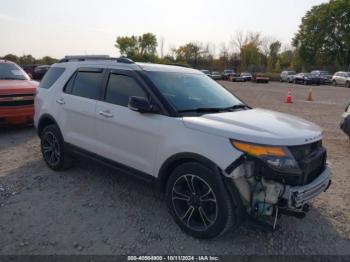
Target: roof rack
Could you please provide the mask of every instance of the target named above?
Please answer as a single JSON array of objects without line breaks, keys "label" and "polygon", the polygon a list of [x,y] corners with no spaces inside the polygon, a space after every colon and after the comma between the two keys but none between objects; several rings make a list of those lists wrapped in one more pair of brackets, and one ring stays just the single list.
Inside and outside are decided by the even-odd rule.
[{"label": "roof rack", "polygon": [[168,63],[164,65],[176,66],[188,68],[193,68],[189,65],[177,63]]},{"label": "roof rack", "polygon": [[62,59],[59,60],[58,63],[71,62],[75,62],[93,60],[104,60],[115,61],[119,63],[123,63],[130,64],[134,63],[134,61],[128,58],[124,57],[115,58],[108,55],[77,55],[75,56],[66,56]]}]

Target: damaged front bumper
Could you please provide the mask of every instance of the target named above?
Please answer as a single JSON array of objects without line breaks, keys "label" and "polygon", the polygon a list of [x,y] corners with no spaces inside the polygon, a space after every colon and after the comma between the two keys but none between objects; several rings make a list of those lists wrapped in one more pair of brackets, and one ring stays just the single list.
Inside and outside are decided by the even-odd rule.
[{"label": "damaged front bumper", "polygon": [[315,180],[308,184],[303,186],[286,186],[285,191],[282,196],[282,199],[286,200],[289,209],[300,209],[311,200],[316,197],[320,194],[328,189],[331,183],[331,170],[327,167]]}]

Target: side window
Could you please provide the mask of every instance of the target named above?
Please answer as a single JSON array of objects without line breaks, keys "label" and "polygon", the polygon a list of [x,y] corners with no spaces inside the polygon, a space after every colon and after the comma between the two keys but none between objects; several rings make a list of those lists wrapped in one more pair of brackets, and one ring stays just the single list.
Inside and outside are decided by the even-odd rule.
[{"label": "side window", "polygon": [[79,71],[70,79],[66,86],[65,91],[67,93],[74,95],[92,99],[99,99],[100,95],[100,85],[102,80],[102,76],[103,76],[102,72],[89,72]]},{"label": "side window", "polygon": [[63,73],[65,70],[65,68],[57,67],[51,67],[48,71],[44,76],[39,86],[40,88],[49,89],[57,80]]},{"label": "side window", "polygon": [[70,94],[72,93],[74,82],[76,74],[75,72],[70,78],[68,82],[66,84],[64,88],[64,92]]},{"label": "side window", "polygon": [[139,84],[131,77],[124,75],[114,74],[110,74],[107,86],[105,100],[107,102],[122,106],[127,106],[129,101],[129,96],[136,96],[148,98],[146,94]]}]

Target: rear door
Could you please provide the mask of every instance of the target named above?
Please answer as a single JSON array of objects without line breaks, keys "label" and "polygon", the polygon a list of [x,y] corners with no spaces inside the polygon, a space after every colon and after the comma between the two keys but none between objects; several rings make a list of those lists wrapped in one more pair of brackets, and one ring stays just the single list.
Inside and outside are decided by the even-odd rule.
[{"label": "rear door", "polygon": [[343,85],[346,83],[346,73],[343,72],[338,74],[340,75],[339,80],[338,82]]},{"label": "rear door", "polygon": [[56,98],[56,104],[62,109],[58,111],[59,114],[57,118],[60,122],[60,126],[62,129],[65,141],[71,144],[94,153],[96,146],[96,115],[95,113],[97,100],[101,98],[102,90],[102,83],[104,72],[103,68],[80,68],[73,75],[67,83],[62,93]]},{"label": "rear door", "polygon": [[148,174],[153,174],[153,170],[160,137],[160,123],[165,116],[158,114],[144,114],[133,111],[128,108],[129,96],[137,96],[152,99],[145,85],[135,72],[128,70],[111,70],[107,75],[105,83],[105,88],[104,101],[97,101],[96,114],[97,122],[96,126],[97,144],[96,153],[114,161],[141,171]]}]

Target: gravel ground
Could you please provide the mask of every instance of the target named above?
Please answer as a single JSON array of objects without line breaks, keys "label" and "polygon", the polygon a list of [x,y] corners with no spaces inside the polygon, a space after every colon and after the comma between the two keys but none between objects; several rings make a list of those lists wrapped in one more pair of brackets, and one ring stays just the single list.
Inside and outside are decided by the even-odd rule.
[{"label": "gravel ground", "polygon": [[[347,138],[338,128],[341,114],[350,97],[350,89],[325,86],[313,88],[315,102],[305,102],[309,88],[279,83],[263,84],[222,82],[228,89],[234,92],[251,106],[267,108],[297,115],[317,123],[325,130],[325,142],[333,172],[333,182],[330,190],[312,202],[311,210],[305,219],[301,220],[290,217],[282,217],[279,230],[273,233],[265,233],[255,229],[242,228],[230,232],[215,240],[202,241],[191,238],[180,231],[168,213],[162,195],[150,187],[121,175],[112,170],[85,160],[79,160],[73,169],[59,173],[55,173],[46,167],[40,155],[39,142],[33,127],[0,128],[0,254],[190,254],[350,254],[350,145]],[[289,86],[295,99],[293,104],[285,104],[284,100]]]}]

